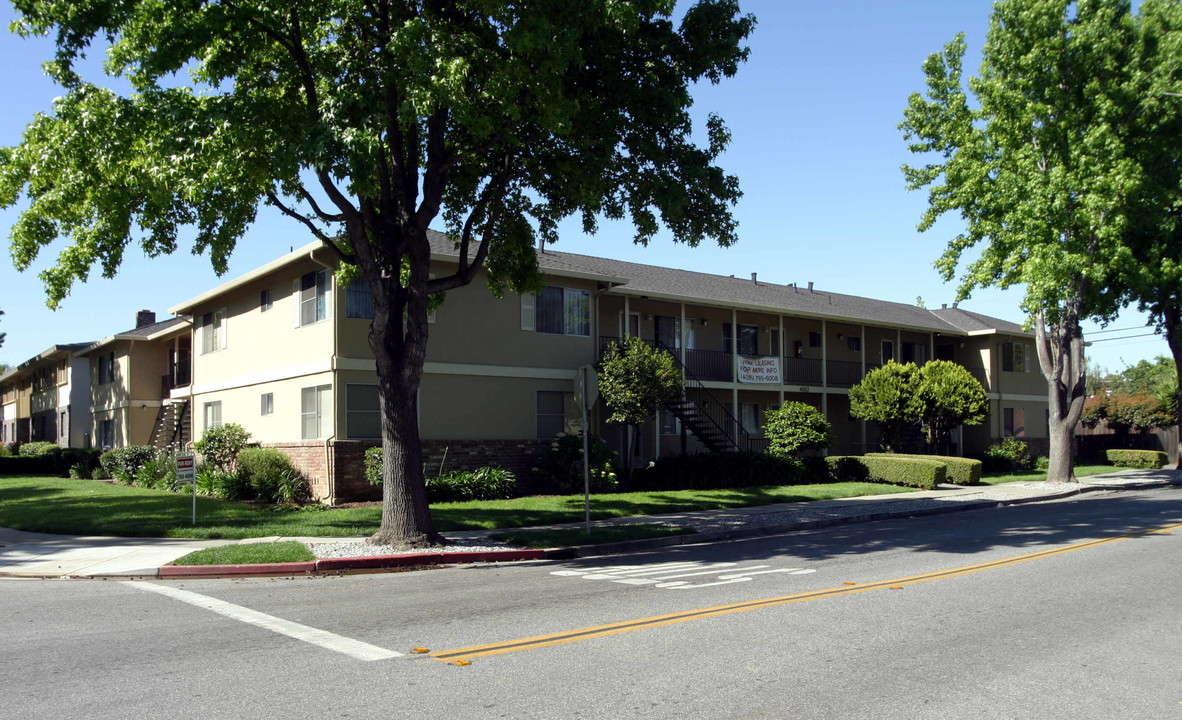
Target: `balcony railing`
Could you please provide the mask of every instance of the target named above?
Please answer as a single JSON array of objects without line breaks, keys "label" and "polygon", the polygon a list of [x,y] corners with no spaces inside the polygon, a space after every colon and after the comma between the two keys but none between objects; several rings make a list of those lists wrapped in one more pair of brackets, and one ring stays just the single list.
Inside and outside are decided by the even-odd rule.
[{"label": "balcony railing", "polygon": [[827,366],[827,385],[835,387],[850,387],[860,382],[862,378],[862,364],[857,362],[829,360]]},{"label": "balcony railing", "polygon": [[801,385],[822,385],[822,361],[818,359],[797,358],[791,357],[783,359],[783,378],[784,384]]}]

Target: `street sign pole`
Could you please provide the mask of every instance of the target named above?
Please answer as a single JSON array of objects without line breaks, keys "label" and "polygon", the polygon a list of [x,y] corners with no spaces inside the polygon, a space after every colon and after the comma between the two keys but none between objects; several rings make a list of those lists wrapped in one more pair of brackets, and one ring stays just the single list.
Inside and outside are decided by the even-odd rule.
[{"label": "street sign pole", "polygon": [[195,456],[190,451],[176,454],[176,479],[178,484],[183,484],[188,483],[192,485],[192,525],[196,526],[196,502],[197,494],[196,489],[195,466]]},{"label": "street sign pole", "polygon": [[589,437],[587,403],[586,372],[586,366],[582,366],[580,370],[581,397],[580,402],[582,414],[582,424],[583,446],[585,505],[585,521],[586,533],[589,537],[591,533],[590,516],[589,489]]}]

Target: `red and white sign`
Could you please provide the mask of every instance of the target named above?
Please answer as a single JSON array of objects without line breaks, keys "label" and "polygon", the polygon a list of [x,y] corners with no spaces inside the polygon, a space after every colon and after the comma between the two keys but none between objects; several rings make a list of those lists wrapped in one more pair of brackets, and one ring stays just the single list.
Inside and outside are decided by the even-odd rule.
[{"label": "red and white sign", "polygon": [[177,453],[176,458],[177,471],[176,474],[176,480],[178,484],[189,484],[195,482],[195,457],[193,453]]},{"label": "red and white sign", "polygon": [[781,369],[779,357],[755,357],[737,356],[737,375],[739,383],[762,384],[781,384]]}]

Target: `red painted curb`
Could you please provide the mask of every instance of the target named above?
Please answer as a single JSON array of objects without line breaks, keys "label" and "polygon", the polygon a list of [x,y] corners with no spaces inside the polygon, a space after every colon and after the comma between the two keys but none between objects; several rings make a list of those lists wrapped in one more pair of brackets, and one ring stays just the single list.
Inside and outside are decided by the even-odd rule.
[{"label": "red painted curb", "polygon": [[436,564],[443,562],[443,553],[422,553],[418,554],[358,557],[348,558],[327,558],[319,560],[315,563],[317,570],[338,570],[380,568]]},{"label": "red painted curb", "polygon": [[158,577],[163,578],[193,577],[239,575],[292,575],[315,571],[317,563],[313,560],[304,562],[236,565],[219,565],[185,566],[168,565],[160,567],[158,571]]},{"label": "red painted curb", "polygon": [[442,562],[450,564],[458,563],[489,562],[540,559],[545,558],[545,550],[497,550],[495,551],[481,551],[442,553]]}]

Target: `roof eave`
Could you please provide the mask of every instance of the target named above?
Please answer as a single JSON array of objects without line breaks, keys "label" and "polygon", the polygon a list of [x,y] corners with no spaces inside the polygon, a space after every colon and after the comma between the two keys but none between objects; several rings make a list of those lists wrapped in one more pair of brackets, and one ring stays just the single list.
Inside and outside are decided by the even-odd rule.
[{"label": "roof eave", "polygon": [[323,242],[316,240],[281,257],[168,309],[169,313],[175,316],[191,315],[193,308],[246,285],[277,270],[312,256],[318,250],[327,249]]}]

